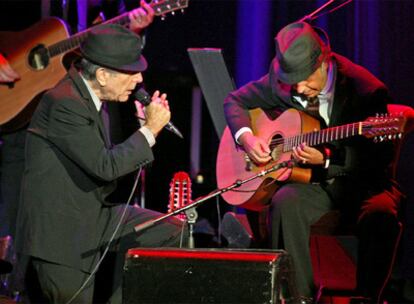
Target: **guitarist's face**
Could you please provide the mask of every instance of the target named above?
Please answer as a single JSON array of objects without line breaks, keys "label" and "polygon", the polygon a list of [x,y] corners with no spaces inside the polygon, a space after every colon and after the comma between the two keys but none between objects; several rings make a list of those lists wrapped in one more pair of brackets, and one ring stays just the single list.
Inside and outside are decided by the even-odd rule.
[{"label": "guitarist's face", "polygon": [[99,90],[100,91],[98,95],[101,100],[116,102],[124,102],[128,101],[129,96],[134,89],[135,89],[136,85],[143,82],[143,78],[142,73],[129,74],[115,71],[109,70],[102,68],[102,70],[97,72],[97,79],[100,85]]},{"label": "guitarist's face", "polygon": [[321,66],[305,80],[293,85],[293,89],[297,91],[299,94],[303,95],[308,98],[312,98],[317,96],[322,90],[325,87],[327,79],[327,65],[324,61]]}]

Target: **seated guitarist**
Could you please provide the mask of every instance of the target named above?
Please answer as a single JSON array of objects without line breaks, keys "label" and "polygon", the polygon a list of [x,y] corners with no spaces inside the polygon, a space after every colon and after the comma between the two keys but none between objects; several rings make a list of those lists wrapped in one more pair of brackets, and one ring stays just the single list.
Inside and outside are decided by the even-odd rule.
[{"label": "seated guitarist", "polygon": [[[275,249],[285,248],[292,257],[297,277],[297,286],[302,297],[302,303],[312,303],[315,294],[309,246],[310,226],[332,209],[340,209],[346,217],[352,215],[358,224],[357,229],[360,242],[357,281],[358,292],[365,297],[367,303],[377,303],[392,263],[392,256],[399,232],[397,216],[397,206],[400,194],[393,188],[389,169],[393,154],[392,143],[374,143],[367,138],[354,137],[348,140],[336,141],[329,145],[314,148],[303,142],[293,149],[292,155],[298,166],[312,168],[311,183],[305,184],[292,181],[286,183],[273,195],[269,211],[269,222],[270,246]],[[226,119],[237,143],[242,146],[253,162],[261,164],[271,161],[269,144],[253,134],[248,110],[258,108],[281,113],[291,107],[302,111],[319,120],[322,126],[336,126],[363,120],[378,113],[387,113],[387,105],[391,100],[386,86],[364,68],[331,51],[328,43],[324,42],[313,27],[303,22],[288,24],[275,36],[276,56],[273,60],[268,74],[229,94],[224,103]]]}]

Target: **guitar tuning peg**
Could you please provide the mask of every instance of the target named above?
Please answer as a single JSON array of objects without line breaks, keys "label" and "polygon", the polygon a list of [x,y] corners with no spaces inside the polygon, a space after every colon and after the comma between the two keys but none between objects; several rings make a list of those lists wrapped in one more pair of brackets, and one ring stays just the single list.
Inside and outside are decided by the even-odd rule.
[{"label": "guitar tuning peg", "polygon": [[165,21],[166,17],[165,15],[162,15],[161,18],[162,21]]},{"label": "guitar tuning peg", "polygon": [[375,137],[374,137],[373,141],[374,143],[378,143],[379,141],[377,136]]},{"label": "guitar tuning peg", "polygon": [[174,11],[170,13],[172,14],[170,15],[173,15],[174,17],[175,13]]},{"label": "guitar tuning peg", "polygon": [[183,9],[182,9],[180,10],[183,15],[185,10]]}]

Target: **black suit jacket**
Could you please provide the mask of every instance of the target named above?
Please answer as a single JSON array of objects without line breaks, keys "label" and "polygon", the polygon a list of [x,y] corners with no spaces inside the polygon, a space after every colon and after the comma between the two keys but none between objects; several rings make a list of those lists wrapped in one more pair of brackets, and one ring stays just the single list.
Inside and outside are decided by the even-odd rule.
[{"label": "black suit jacket", "polygon": [[[321,182],[336,204],[340,205],[361,200],[371,194],[380,191],[389,185],[389,167],[393,154],[393,148],[391,143],[376,144],[364,137],[355,137],[350,139],[333,142],[331,164],[328,170],[322,174]],[[349,123],[363,120],[378,113],[387,113],[387,104],[391,102],[388,91],[385,85],[364,68],[337,54],[332,54],[332,60],[336,62],[337,70],[334,99],[329,127],[343,125]],[[294,108],[307,112],[301,105],[292,99],[291,86],[283,84],[276,79],[274,73],[271,69],[268,74],[257,81],[252,82],[229,94],[224,103],[224,110],[228,124],[233,134],[243,127],[250,125],[248,110],[260,107],[265,110],[271,111],[277,115],[290,108]],[[320,173],[320,168],[316,168],[312,171]]]},{"label": "black suit jacket", "polygon": [[105,237],[113,227],[108,226],[109,219],[114,216],[112,207],[106,201],[107,195],[113,191],[117,178],[131,172],[153,160],[153,156],[150,146],[141,132],[137,131],[122,143],[112,147],[105,135],[103,124],[85,84],[75,69],[71,68],[67,75],[59,84],[44,95],[34,115],[28,130],[26,146],[26,163],[22,187],[21,206],[18,218],[18,227],[16,245],[18,252],[85,271],[89,271],[99,257],[98,251]]}]

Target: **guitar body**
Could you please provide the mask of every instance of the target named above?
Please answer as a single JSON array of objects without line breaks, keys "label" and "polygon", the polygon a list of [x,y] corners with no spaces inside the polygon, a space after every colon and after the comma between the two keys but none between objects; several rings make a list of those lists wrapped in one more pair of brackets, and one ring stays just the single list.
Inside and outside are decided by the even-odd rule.
[{"label": "guitar body", "polygon": [[[63,21],[57,18],[48,18],[37,23],[31,27],[21,32],[0,32],[0,52],[5,55],[7,59],[13,68],[22,78],[10,86],[6,85],[0,85],[0,124],[4,124],[19,114],[24,114],[27,106],[35,108],[37,104],[31,106],[31,102],[39,94],[52,87],[65,75],[66,71],[62,63],[63,54],[55,56],[49,59],[48,63],[44,66],[38,62],[38,66],[29,62],[31,52],[37,47],[42,46],[48,46],[56,42],[68,38],[69,34]],[[7,130],[7,124],[1,128]],[[23,120],[21,124],[26,123]]]},{"label": "guitar body", "polygon": [[[273,161],[265,165],[257,166],[253,163],[249,161],[246,154],[235,142],[228,126],[224,132],[220,142],[216,166],[217,183],[219,188],[223,188],[232,184],[237,180],[243,180],[253,176],[260,172],[269,168],[277,164],[291,159],[291,151],[285,152],[281,151],[280,146],[277,146],[272,149],[272,155]],[[283,168],[251,181],[234,190],[221,194],[225,201],[229,204],[253,210],[260,210],[265,207],[271,197],[280,185],[279,181],[294,180],[300,182],[308,182],[310,179],[310,169],[296,167],[292,168]],[[252,127],[254,134],[270,144],[272,140],[291,137],[304,132],[312,131],[319,128],[319,122],[307,115],[294,109],[290,109],[281,114],[276,120],[269,119],[265,113],[258,109],[254,109],[250,114],[252,121]]]}]

